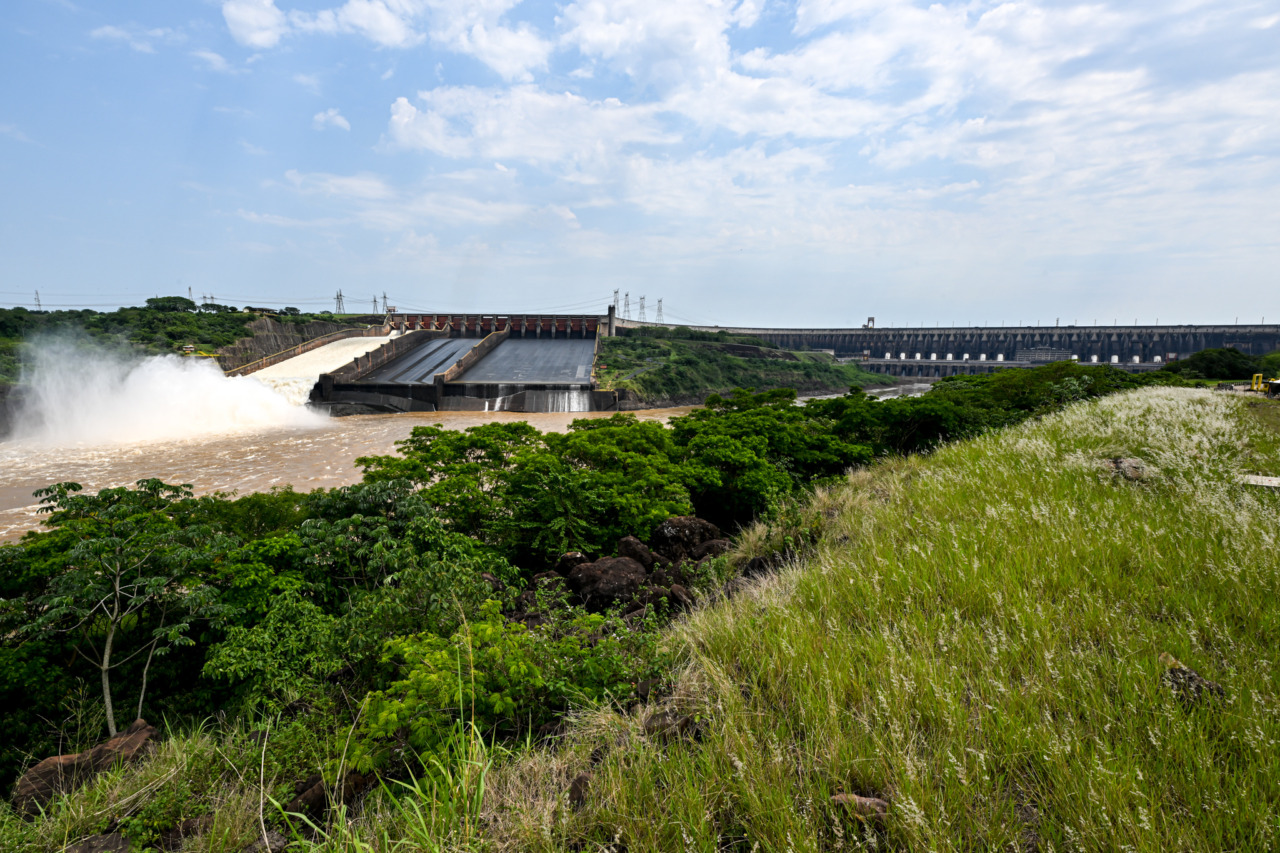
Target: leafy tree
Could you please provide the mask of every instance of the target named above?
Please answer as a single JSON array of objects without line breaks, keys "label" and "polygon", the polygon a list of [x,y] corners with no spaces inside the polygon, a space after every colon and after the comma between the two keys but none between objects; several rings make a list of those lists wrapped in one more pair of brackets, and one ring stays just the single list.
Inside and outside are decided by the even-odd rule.
[{"label": "leafy tree", "polygon": [[1189,378],[1231,380],[1241,380],[1250,378],[1259,371],[1259,359],[1245,354],[1233,348],[1209,349],[1198,352],[1185,359],[1181,359],[1166,364],[1162,371],[1181,375]]},{"label": "leafy tree", "polygon": [[1267,379],[1280,378],[1280,351],[1276,351],[1262,357],[1259,361],[1259,369]]},{"label": "leafy tree", "polygon": [[145,654],[137,688],[139,717],[146,694],[148,673],[153,659],[174,646],[192,644],[189,634],[194,618],[217,611],[216,595],[201,576],[217,546],[217,537],[204,527],[181,528],[169,514],[174,502],[191,497],[188,486],[173,486],[153,479],[139,481],[135,488],[106,489],[95,495],[82,495],[79,483],[59,483],[37,492],[52,527],[60,528],[70,538],[44,593],[35,600],[39,615],[26,628],[26,632],[59,631],[75,635],[75,652],[99,671],[109,735],[117,732],[111,673],[128,662]]},{"label": "leafy tree", "polygon": [[342,662],[337,653],[335,631],[336,619],[323,611],[313,603],[291,591],[274,598],[264,619],[251,627],[235,626],[230,629],[225,640],[213,647],[204,666],[204,675],[239,683],[242,702],[247,706],[263,705],[277,707],[318,687],[321,680],[338,669]]},{"label": "leafy tree", "polygon": [[146,307],[154,311],[167,312],[194,312],[198,309],[196,303],[190,299],[178,296],[168,296],[150,298],[146,300]]}]

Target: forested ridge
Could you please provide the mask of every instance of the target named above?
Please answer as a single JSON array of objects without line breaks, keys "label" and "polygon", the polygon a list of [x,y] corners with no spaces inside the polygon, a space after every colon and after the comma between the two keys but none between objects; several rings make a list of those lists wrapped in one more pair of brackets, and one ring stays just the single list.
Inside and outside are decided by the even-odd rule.
[{"label": "forested ridge", "polygon": [[89,310],[34,311],[24,308],[0,309],[0,384],[14,383],[21,377],[22,345],[36,340],[58,336],[86,339],[99,346],[152,355],[180,352],[185,345],[194,345],[197,350],[210,353],[251,335],[249,324],[259,317],[268,313],[281,323],[302,324],[318,319],[334,321],[332,314],[305,314],[292,307],[278,311],[250,306],[240,308],[213,303],[198,305],[186,297],[149,298],[144,306],[126,307],[108,312]]}]

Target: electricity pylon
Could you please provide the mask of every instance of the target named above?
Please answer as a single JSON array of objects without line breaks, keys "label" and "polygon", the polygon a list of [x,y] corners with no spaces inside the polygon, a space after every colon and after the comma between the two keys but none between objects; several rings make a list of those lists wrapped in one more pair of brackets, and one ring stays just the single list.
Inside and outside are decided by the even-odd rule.
[{"label": "electricity pylon", "polygon": [[341,289],[339,289],[336,294],[335,299],[335,314],[345,314],[345,304],[343,295]]},{"label": "electricity pylon", "polygon": [[639,322],[646,322],[646,317],[645,296],[641,296],[639,302]]}]

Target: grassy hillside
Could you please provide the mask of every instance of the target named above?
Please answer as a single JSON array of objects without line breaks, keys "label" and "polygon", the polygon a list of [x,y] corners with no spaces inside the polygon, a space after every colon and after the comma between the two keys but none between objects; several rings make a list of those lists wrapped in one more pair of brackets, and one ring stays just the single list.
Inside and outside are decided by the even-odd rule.
[{"label": "grassy hillside", "polygon": [[[516,740],[471,728],[445,743],[411,779],[401,773],[312,832],[300,821],[295,850],[357,851],[982,850],[1266,850],[1280,846],[1280,712],[1273,651],[1280,642],[1280,493],[1240,482],[1241,473],[1280,475],[1280,404],[1188,389],[1145,388],[1085,402],[919,456],[888,458],[781,507],[741,534],[732,561],[750,570],[650,640],[635,627],[597,621],[581,649],[570,632],[546,637],[561,656],[594,649],[593,666],[618,663],[597,653],[640,638],[645,660],[661,661],[667,687],[580,701],[562,734],[529,731]],[[362,726],[396,710],[386,694],[326,689],[200,728],[184,722],[143,764],[105,774],[31,823],[0,806],[0,849],[46,850],[115,826],[142,840],[182,819],[202,822],[183,850],[237,850],[280,821],[277,806],[298,792],[292,783],[318,771],[335,778],[359,759]],[[462,649],[416,634],[395,645],[408,662],[435,660],[447,695],[475,696],[469,657],[491,654],[485,621]],[[988,387],[994,400],[1052,369],[939,389],[943,401]],[[1222,697],[1179,691],[1190,675],[1166,675],[1166,654],[1222,687]],[[319,630],[315,615],[275,626],[288,643]],[[884,817],[856,813],[839,794],[884,800]],[[63,726],[75,748],[94,743],[93,720]],[[728,427],[776,410],[757,406],[716,415]],[[843,420],[875,416],[881,406],[852,399]],[[357,529],[344,522],[342,537],[323,540],[330,552]],[[282,554],[255,546],[256,560],[279,560]],[[775,419],[810,409],[778,404]],[[939,408],[928,396],[900,407]],[[446,562],[467,563],[456,541]],[[506,653],[528,651],[516,632]],[[406,445],[405,462],[427,457]]]},{"label": "grassy hillside", "polygon": [[[1280,472],[1274,403],[1253,411],[1240,401],[1189,390],[1146,389],[1075,406],[1056,416],[862,472],[817,498],[805,513],[821,529],[812,555],[721,605],[699,611],[673,637],[691,660],[673,704],[701,720],[701,737],[664,744],[644,735],[643,716],[603,709],[583,717],[569,749],[558,755],[531,754],[503,773],[490,806],[509,849],[603,849],[615,838],[628,850],[903,850],[1265,850],[1280,845],[1280,684],[1273,658],[1280,643],[1280,494],[1239,482],[1241,472]],[[1161,653],[1168,653],[1225,689],[1225,699],[1184,704],[1162,678]],[[600,758],[584,808],[575,813],[551,800],[594,753]],[[830,799],[839,792],[884,798],[891,805],[884,823],[860,820]],[[1128,481],[1098,464],[1117,455],[1143,459],[1146,478]],[[748,539],[747,552],[769,548],[779,532],[760,528]]]},{"label": "grassy hillside", "polygon": [[801,393],[840,393],[851,387],[892,382],[883,375],[863,371],[852,365],[840,364],[824,353],[790,353],[760,340],[724,333],[705,333],[684,329],[644,328],[621,330],[621,336],[603,339],[595,376],[604,389],[631,389],[647,401],[699,401],[712,393],[726,394],[736,388],[770,389],[791,387]]}]

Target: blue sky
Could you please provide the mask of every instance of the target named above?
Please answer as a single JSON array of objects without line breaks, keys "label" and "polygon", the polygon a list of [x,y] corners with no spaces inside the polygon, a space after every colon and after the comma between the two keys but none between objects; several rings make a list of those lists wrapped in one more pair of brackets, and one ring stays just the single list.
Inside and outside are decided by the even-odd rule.
[{"label": "blue sky", "polygon": [[109,307],[160,294],[213,294],[220,302],[325,309],[341,288],[350,310],[386,293],[393,305],[424,310],[602,310],[615,288],[663,305],[667,321],[798,326],[854,326],[874,314],[880,324],[1162,322],[1280,321],[1280,2],[909,2],[902,0],[519,2],[508,0],[8,0],[0,27],[0,303]]}]

